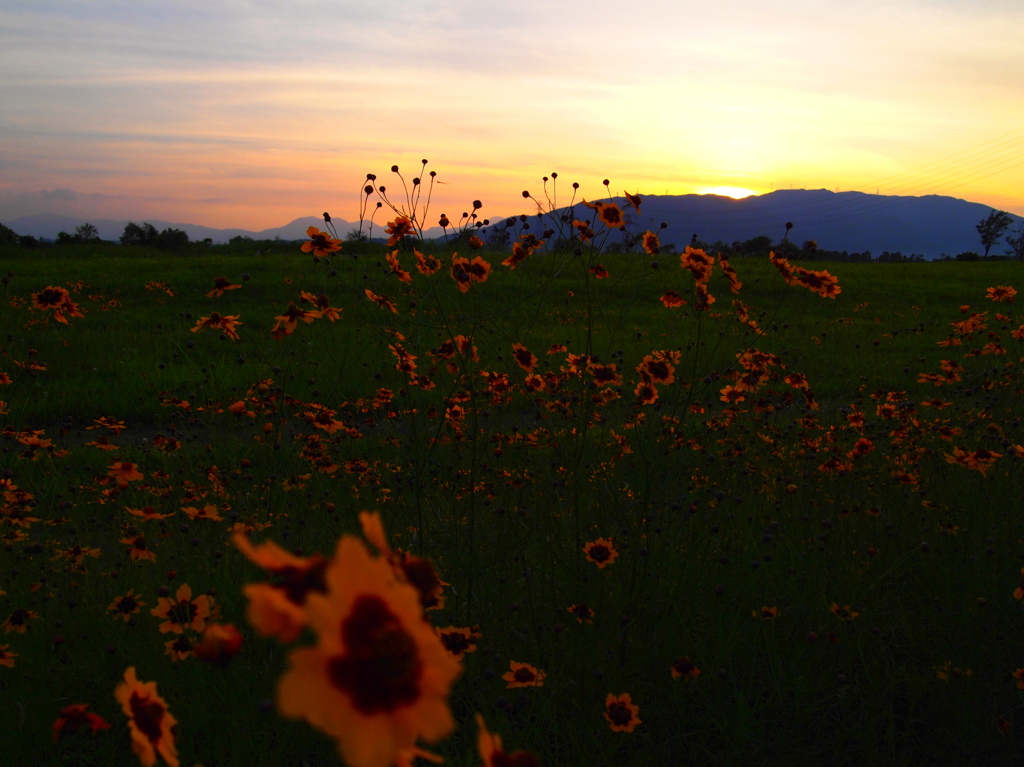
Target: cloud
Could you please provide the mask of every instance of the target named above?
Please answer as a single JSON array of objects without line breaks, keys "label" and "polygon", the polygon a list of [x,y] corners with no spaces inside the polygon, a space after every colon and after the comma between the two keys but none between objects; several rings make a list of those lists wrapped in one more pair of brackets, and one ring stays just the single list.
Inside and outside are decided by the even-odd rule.
[{"label": "cloud", "polygon": [[71,189],[61,188],[62,189],[44,190],[40,190],[39,195],[43,200],[50,201],[70,201],[74,200],[78,197],[78,193]]}]

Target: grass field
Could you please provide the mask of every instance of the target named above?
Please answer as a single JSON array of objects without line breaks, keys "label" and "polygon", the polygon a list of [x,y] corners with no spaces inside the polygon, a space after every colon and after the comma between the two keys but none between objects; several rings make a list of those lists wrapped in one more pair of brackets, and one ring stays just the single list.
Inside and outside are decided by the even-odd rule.
[{"label": "grass field", "polygon": [[[333,725],[347,749],[391,713],[344,720],[297,667],[332,642],[382,673],[365,684],[408,684],[387,645],[325,638],[319,622],[341,603],[333,586],[298,610],[293,638],[252,617],[246,584],[288,584],[345,536],[363,538],[360,511],[379,511],[391,548],[405,550],[406,564],[430,560],[441,580],[417,591],[430,626],[468,640],[468,653],[429,668],[458,677],[431,705],[454,716],[453,734],[422,745],[452,765],[479,765],[477,712],[510,752],[523,749],[547,765],[888,765],[1016,763],[1024,740],[1022,617],[1022,472],[1022,327],[1011,302],[992,301],[987,290],[1024,283],[1022,263],[828,264],[842,291],[828,299],[783,276],[768,260],[733,258],[738,294],[720,269],[682,268],[679,254],[536,252],[509,269],[506,252],[462,252],[487,263],[460,288],[450,271],[452,249],[434,251],[442,267],[428,276],[410,250],[348,243],[321,258],[288,247],[243,246],[184,257],[103,244],[0,252],[4,266],[1,472],[5,492],[0,559],[0,755],[4,764],[119,765],[138,762],[115,690],[130,666],[157,690],[178,723],[173,740],[183,765],[315,765],[340,763]],[[240,652],[221,668],[194,655],[205,625],[234,624],[244,637]],[[239,531],[292,552],[291,570],[253,564],[231,540]],[[87,704],[111,729],[66,726],[54,740],[53,723],[74,704]],[[353,558],[331,559],[328,583],[362,583]],[[235,286],[210,296],[218,276]],[[701,280],[715,302],[699,304]]]}]

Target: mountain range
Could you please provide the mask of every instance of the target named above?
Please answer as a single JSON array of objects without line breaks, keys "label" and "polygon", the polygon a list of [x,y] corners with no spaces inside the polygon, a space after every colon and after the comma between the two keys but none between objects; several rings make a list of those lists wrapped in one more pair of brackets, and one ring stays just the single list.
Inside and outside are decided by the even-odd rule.
[{"label": "mountain range", "polygon": [[[662,243],[674,243],[681,250],[695,233],[700,241],[734,243],[767,234],[775,243],[783,238],[787,221],[793,224],[788,238],[798,244],[810,239],[816,241],[820,249],[853,252],[869,251],[876,256],[884,251],[918,254],[930,258],[970,251],[983,252],[976,225],[991,212],[988,206],[948,196],[891,196],[823,190],[779,190],[763,195],[736,199],[714,195],[643,195],[639,213],[630,208],[625,211],[629,230],[639,234],[648,229],[656,232],[663,221],[669,226],[658,235]],[[302,217],[280,227],[258,231],[239,229],[217,229],[198,225],[149,220],[157,229],[174,228],[185,231],[192,240],[210,239],[223,243],[236,236],[264,239],[302,240],[309,225],[324,229],[321,216]],[[53,240],[61,230],[72,234],[85,220],[52,214],[39,214],[3,222],[18,234]],[[128,221],[100,219],[90,220],[104,240],[118,240]],[[341,236],[358,225],[335,217],[333,223]],[[579,204],[573,214],[575,218],[593,218],[593,212]],[[990,251],[994,256],[1006,252],[1005,244],[999,243]],[[442,230],[436,226],[425,233],[429,237],[441,236]],[[493,223],[505,221],[505,217],[489,216]],[[1014,215],[1014,230],[1024,219]],[[624,209],[626,198],[613,198]]]}]

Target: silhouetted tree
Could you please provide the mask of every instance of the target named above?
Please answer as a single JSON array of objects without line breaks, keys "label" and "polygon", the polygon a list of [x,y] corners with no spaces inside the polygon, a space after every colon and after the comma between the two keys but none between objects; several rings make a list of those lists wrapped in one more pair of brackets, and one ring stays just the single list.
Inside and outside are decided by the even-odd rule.
[{"label": "silhouetted tree", "polygon": [[988,216],[975,226],[980,236],[981,242],[984,247],[984,256],[987,257],[992,246],[996,244],[1013,221],[1012,217],[1007,212],[999,211],[993,209]]},{"label": "silhouetted tree", "polygon": [[90,223],[85,223],[76,228],[74,236],[75,241],[82,243],[100,242],[100,238],[96,227]]},{"label": "silhouetted tree", "polygon": [[1024,260],[1024,219],[1018,225],[1015,231],[1006,237],[1006,243],[1011,248],[1010,255],[1019,260]]},{"label": "silhouetted tree", "polygon": [[120,238],[120,244],[128,246],[149,246],[154,245],[158,236],[158,232],[154,226],[147,222],[140,226],[132,222],[127,224]]},{"label": "silhouetted tree", "polygon": [[159,233],[154,243],[157,248],[161,250],[180,250],[189,245],[189,238],[187,233],[181,230],[171,228],[167,228]]},{"label": "silhouetted tree", "polygon": [[19,237],[15,231],[0,223],[0,245],[17,245]]}]

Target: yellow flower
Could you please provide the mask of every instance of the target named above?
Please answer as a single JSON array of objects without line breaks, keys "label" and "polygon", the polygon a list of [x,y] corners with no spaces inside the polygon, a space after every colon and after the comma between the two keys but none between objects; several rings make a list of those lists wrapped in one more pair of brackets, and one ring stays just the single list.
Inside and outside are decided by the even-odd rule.
[{"label": "yellow flower", "polygon": [[303,718],[335,738],[342,758],[352,767],[388,767],[405,751],[414,748],[418,738],[436,742],[454,730],[454,722],[446,700],[451,686],[462,665],[448,653],[424,617],[417,590],[398,580],[391,565],[382,557],[371,557],[364,544],[352,536],[343,536],[326,571],[327,594],[309,593],[306,602],[309,624],[319,637],[317,646],[297,649],[289,654],[289,668],[278,684],[277,706],[285,717]]}]

